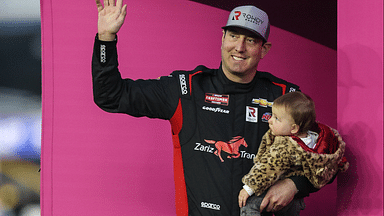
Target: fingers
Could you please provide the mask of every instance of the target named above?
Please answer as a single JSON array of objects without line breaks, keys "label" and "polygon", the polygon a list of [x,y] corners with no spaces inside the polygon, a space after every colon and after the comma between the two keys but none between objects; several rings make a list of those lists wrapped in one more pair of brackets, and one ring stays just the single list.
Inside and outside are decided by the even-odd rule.
[{"label": "fingers", "polygon": [[100,0],[96,0],[96,3],[98,11],[99,12],[103,9],[103,5],[101,4]]},{"label": "fingers", "polygon": [[264,212],[262,211],[266,208],[270,201],[268,197],[266,195],[262,201],[261,205],[260,206],[260,212]]},{"label": "fingers", "polygon": [[[117,0],[116,2],[116,6],[119,8],[122,8],[122,0]],[[114,0],[113,1],[113,5],[114,4]],[[112,1],[112,0],[111,0],[111,1]]]},{"label": "fingers", "polygon": [[104,0],[104,6],[115,6],[115,0]]},{"label": "fingers", "polygon": [[249,197],[249,195],[245,189],[242,189],[239,193],[238,200],[239,206],[240,208],[246,205],[247,200]]},{"label": "fingers", "polygon": [[127,12],[127,5],[124,5],[122,8],[121,15],[120,13],[120,18],[124,20],[126,16]]},{"label": "fingers", "polygon": [[268,202],[270,203],[266,206],[265,211],[269,212],[273,212],[276,211],[276,206],[275,208],[276,203],[272,202]]},{"label": "fingers", "polygon": [[282,206],[278,205],[277,205],[273,207],[271,211],[274,212],[280,211],[282,208]]},{"label": "fingers", "polygon": [[246,204],[246,200],[241,198],[239,198],[239,206],[240,208],[245,206]]}]

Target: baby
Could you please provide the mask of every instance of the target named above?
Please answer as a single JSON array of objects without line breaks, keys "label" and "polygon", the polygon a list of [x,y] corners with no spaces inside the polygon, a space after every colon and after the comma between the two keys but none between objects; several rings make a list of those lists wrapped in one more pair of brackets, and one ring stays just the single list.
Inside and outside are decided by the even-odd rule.
[{"label": "baby", "polygon": [[[254,160],[254,165],[248,174],[243,177],[244,186],[239,195],[239,205],[241,208],[241,215],[261,215],[260,210],[260,205],[266,193],[268,188],[274,184],[279,180],[295,175],[305,176],[313,184],[315,188],[321,188],[332,180],[338,171],[346,171],[349,165],[344,156],[345,144],[337,131],[323,124],[316,122],[315,106],[313,100],[308,96],[300,92],[292,92],[281,96],[274,101],[272,108],[272,117],[268,120],[270,130],[264,135],[257,154]],[[275,215],[298,215],[305,205],[302,198],[300,199],[295,199],[285,207],[276,211],[273,210]]]}]

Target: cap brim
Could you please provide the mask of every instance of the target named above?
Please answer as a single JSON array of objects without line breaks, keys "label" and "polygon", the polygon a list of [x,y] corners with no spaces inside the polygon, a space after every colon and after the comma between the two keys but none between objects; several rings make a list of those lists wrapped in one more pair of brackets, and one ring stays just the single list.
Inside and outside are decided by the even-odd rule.
[{"label": "cap brim", "polygon": [[267,42],[267,40],[259,33],[253,30],[253,29],[238,25],[228,25],[230,26],[226,26],[222,27],[222,29],[226,30],[231,27],[235,27],[245,29],[253,33],[258,37],[260,38],[265,42]]}]

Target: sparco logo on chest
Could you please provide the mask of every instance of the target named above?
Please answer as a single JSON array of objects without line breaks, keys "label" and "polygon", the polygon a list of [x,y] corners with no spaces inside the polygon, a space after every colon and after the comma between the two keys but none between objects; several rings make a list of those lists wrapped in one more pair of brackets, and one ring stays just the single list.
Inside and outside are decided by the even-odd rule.
[{"label": "sparco logo on chest", "polygon": [[184,95],[188,94],[187,85],[186,81],[185,74],[180,74],[179,77],[180,82],[181,90],[182,95]]}]

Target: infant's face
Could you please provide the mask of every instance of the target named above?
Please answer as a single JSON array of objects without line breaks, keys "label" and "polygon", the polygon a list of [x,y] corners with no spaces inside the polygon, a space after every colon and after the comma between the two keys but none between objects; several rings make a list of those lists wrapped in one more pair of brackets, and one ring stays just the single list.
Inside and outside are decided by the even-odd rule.
[{"label": "infant's face", "polygon": [[294,121],[291,115],[286,111],[285,107],[273,105],[272,108],[272,116],[268,121],[272,134],[276,136],[281,135],[290,135],[293,133],[291,132],[294,128]]}]

